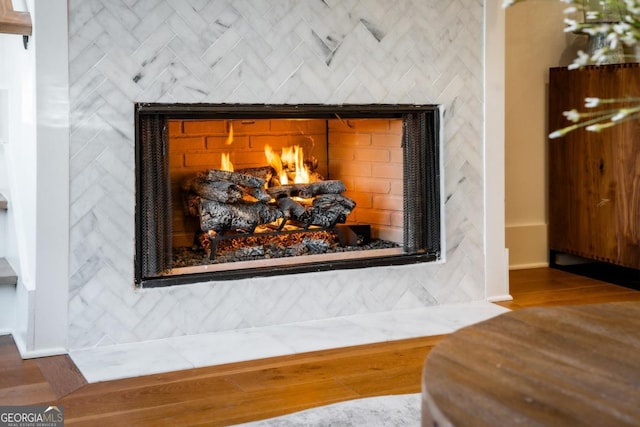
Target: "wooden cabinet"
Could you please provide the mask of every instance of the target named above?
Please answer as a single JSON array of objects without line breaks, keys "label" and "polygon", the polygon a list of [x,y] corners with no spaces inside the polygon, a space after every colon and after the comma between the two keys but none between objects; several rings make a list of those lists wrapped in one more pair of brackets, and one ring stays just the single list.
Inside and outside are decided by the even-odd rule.
[{"label": "wooden cabinet", "polygon": [[[549,166],[549,243],[551,253],[561,252],[640,270],[640,119],[630,120],[599,132],[589,132],[582,129],[571,132],[563,137],[549,140],[548,150]],[[593,66],[578,70],[556,68],[550,69],[549,97],[549,130],[555,130],[571,124],[561,113],[572,109],[593,111],[597,110],[584,108],[585,97],[611,98],[640,97],[640,64],[615,64],[617,65]],[[596,109],[612,108],[605,104]]]}]

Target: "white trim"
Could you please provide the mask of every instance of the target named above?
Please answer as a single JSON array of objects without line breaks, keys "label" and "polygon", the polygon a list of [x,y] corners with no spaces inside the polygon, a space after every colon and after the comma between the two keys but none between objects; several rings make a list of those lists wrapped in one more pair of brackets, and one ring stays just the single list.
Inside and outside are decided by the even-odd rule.
[{"label": "white trim", "polygon": [[27,359],[45,357],[68,354],[67,348],[56,347],[37,349],[39,350],[27,350],[26,345],[22,340],[18,334],[12,334],[14,341],[22,359]]},{"label": "white trim", "polygon": [[69,94],[67,0],[50,0],[46,2],[38,2],[35,11],[35,31],[33,43],[37,48],[36,53],[37,162],[38,166],[37,187],[36,244],[36,291],[34,307],[34,344],[32,354],[61,354],[67,345],[68,325],[69,241]]},{"label": "white trim", "polygon": [[[9,132],[9,125],[8,102],[8,90],[5,88],[0,88],[0,144],[7,144],[9,140],[8,136]],[[2,54],[0,51],[0,55]]]},{"label": "white trim", "polygon": [[496,303],[494,302],[511,301],[513,300],[513,297],[509,294],[505,294],[507,295],[502,295],[494,296],[487,298],[487,302]]},{"label": "white trim", "polygon": [[445,188],[446,172],[444,159],[445,139],[445,108],[443,104],[438,106],[440,128],[439,129],[439,145],[438,149],[439,153],[440,191],[440,241],[440,257],[439,262],[446,262],[447,247],[446,234],[446,203]]},{"label": "white trim", "polygon": [[549,263],[547,262],[539,262],[537,263],[532,263],[522,264],[512,265],[508,268],[511,270],[519,270],[530,269],[541,268],[545,268],[549,267]]},{"label": "white trim", "polygon": [[485,227],[484,231],[485,241],[485,300],[491,300],[508,294],[508,252],[505,247],[505,132],[504,128],[505,112],[505,16],[500,0],[487,0],[485,3],[484,18],[485,25],[484,56],[484,151]]}]

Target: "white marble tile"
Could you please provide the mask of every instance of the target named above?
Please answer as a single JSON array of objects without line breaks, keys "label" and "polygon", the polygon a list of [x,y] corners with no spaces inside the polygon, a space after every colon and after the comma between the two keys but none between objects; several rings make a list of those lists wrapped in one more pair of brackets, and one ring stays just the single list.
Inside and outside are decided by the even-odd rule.
[{"label": "white marble tile", "polygon": [[157,340],[138,343],[124,344],[81,350],[71,351],[70,356],[85,377],[90,383],[159,373],[190,368],[194,366],[172,348],[166,340]]},{"label": "white marble tile", "polygon": [[440,313],[435,309],[439,307],[430,307],[428,308],[412,309],[408,310],[389,312],[378,315],[372,314],[365,314],[351,317],[351,321],[356,324],[376,330],[385,335],[386,341],[425,336],[438,335],[453,332],[453,328],[443,316],[456,314],[446,312]]},{"label": "white marble tile", "polygon": [[499,314],[510,311],[508,309],[492,304],[484,302],[473,302],[469,303],[444,305],[433,307],[433,315],[435,315],[451,328],[454,331],[461,328],[487,319]]},{"label": "white marble tile", "polygon": [[388,334],[383,330],[365,322],[359,323],[352,321],[351,317],[302,322],[294,324],[274,326],[266,328],[266,332],[271,334],[277,339],[285,343],[293,349],[295,353],[300,353],[331,348],[336,348],[378,342],[388,341]]},{"label": "white marble tile", "polygon": [[295,353],[294,349],[279,341],[269,333],[263,331],[263,327],[253,329],[245,329],[234,331],[171,338],[167,340],[174,350],[196,367],[210,366],[249,360],[265,358]]},{"label": "white marble tile", "polygon": [[487,302],[467,303],[371,314],[371,313],[281,325],[241,329],[233,331],[175,337],[165,339],[71,351],[70,355],[89,383],[192,368],[202,367],[327,349],[450,333],[460,328],[496,316],[509,310]]}]

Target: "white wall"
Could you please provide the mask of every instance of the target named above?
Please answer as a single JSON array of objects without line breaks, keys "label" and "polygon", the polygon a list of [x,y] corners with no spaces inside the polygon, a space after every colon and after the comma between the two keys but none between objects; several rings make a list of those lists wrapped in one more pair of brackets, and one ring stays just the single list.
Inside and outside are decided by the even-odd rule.
[{"label": "white wall", "polygon": [[28,357],[66,352],[67,323],[68,249],[68,95],[67,24],[66,0],[30,1],[23,8],[31,13],[33,32],[27,50],[23,48],[21,35],[1,35],[2,50],[1,73],[7,88],[9,111],[8,124],[8,142],[5,146],[7,173],[11,195],[11,211],[15,222],[11,227],[16,231],[15,254],[7,253],[19,276],[16,297],[17,314],[14,337],[22,355]]},{"label": "white wall", "polygon": [[[15,328],[15,285],[0,285],[0,335],[10,334]],[[4,144],[3,129],[7,122],[6,117],[7,112],[3,108],[4,99],[6,92],[5,88],[0,83],[0,193],[10,200],[8,193],[8,177],[6,171],[6,165],[4,151]],[[9,230],[9,226],[12,221],[12,215],[8,211],[0,210],[0,258],[4,258],[7,254],[14,246],[9,242],[10,238],[8,234]],[[2,58],[3,45],[0,39],[0,58]],[[0,82],[3,81],[0,74]]]},{"label": "white wall", "polygon": [[24,347],[29,340],[29,327],[30,321],[29,296],[34,288],[35,267],[35,179],[37,171],[35,159],[36,148],[34,95],[35,77],[33,73],[35,69],[35,50],[24,50],[21,36],[0,34],[2,61],[0,61],[0,80],[6,92],[7,110],[5,134],[7,138],[4,148],[7,185],[6,192],[10,202],[10,210],[7,214],[7,229],[5,255],[18,275],[19,281],[11,296],[6,295],[14,305],[18,317],[10,323],[7,318],[7,326],[13,328],[16,341]]},{"label": "white wall", "polygon": [[506,149],[506,220],[506,242],[510,252],[510,267],[514,269],[546,266],[548,262],[547,225],[547,115],[548,71],[550,67],[564,66],[570,64],[583,37],[564,33],[563,12],[566,5],[560,2],[536,2],[525,2],[506,9],[506,115],[505,139]]},{"label": "white wall", "polygon": [[[8,141],[8,92],[6,79],[3,73],[3,67],[0,67],[0,193],[10,199],[9,192],[8,176],[6,171],[7,165],[5,159],[5,148],[4,144]],[[0,335],[11,333],[15,327],[15,286],[0,285]],[[0,257],[5,257],[12,246],[9,244],[8,227],[10,220],[10,214],[6,211],[0,210]],[[4,53],[5,52],[4,39],[0,39],[0,58],[6,57]]]},{"label": "white wall", "polygon": [[[2,70],[4,68],[0,66],[0,192],[6,199],[10,200],[7,166],[5,159],[5,144],[8,140],[8,93],[7,82]],[[0,335],[11,333],[15,327],[15,285],[0,285]],[[9,231],[13,229],[13,216],[12,212],[0,210],[0,257],[4,258],[10,253],[15,253],[15,239],[9,236]],[[0,58],[5,58],[4,54],[5,48],[4,43],[4,39],[0,39]]]}]

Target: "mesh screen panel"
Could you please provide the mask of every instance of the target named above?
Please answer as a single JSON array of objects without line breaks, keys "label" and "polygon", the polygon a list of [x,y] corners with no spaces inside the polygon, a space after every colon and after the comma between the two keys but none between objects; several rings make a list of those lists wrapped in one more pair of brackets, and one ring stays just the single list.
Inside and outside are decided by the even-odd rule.
[{"label": "mesh screen panel", "polygon": [[440,203],[439,144],[437,137],[439,125],[436,112],[416,112],[403,115],[403,138],[404,204],[403,208],[404,220],[404,236],[405,252],[410,253],[425,253],[440,254]]},{"label": "mesh screen panel", "polygon": [[140,212],[139,234],[141,238],[139,243],[142,273],[143,277],[154,277],[171,268],[171,255],[172,230],[170,182],[167,149],[168,143],[165,121],[160,115],[142,116],[139,126],[141,144],[137,164],[139,175],[138,200]]}]

